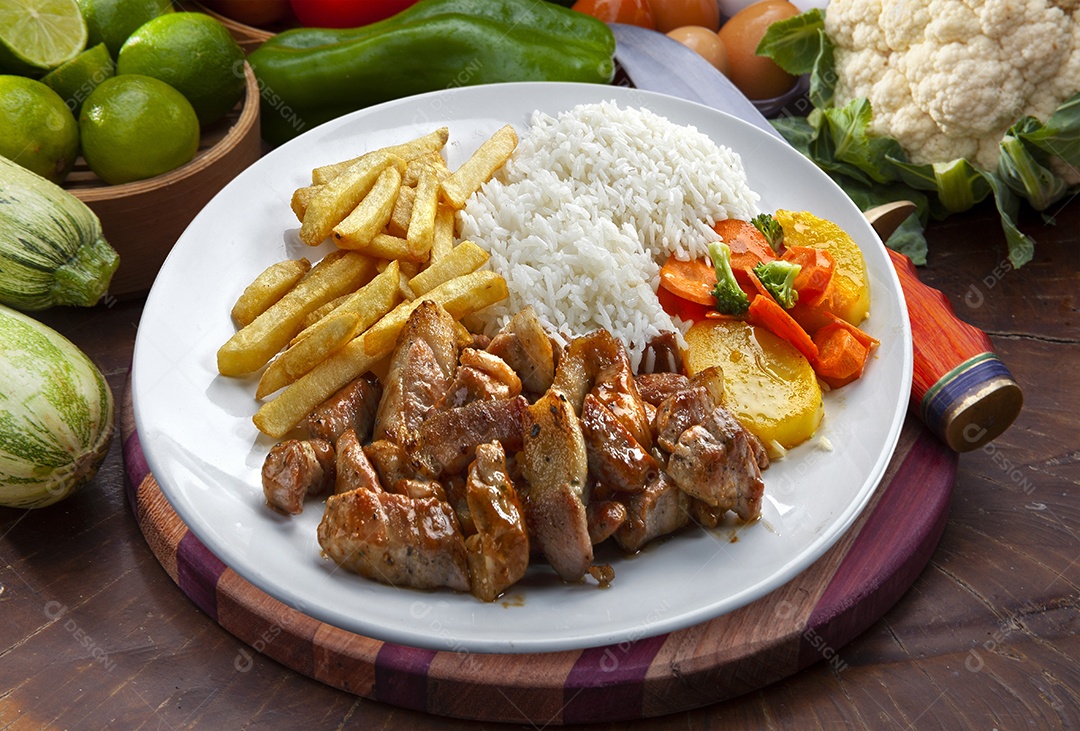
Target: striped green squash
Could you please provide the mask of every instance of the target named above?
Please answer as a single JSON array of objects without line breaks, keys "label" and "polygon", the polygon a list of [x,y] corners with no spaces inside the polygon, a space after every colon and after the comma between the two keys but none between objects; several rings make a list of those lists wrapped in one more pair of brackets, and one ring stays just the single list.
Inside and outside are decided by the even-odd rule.
[{"label": "striped green squash", "polygon": [[44,507],[65,498],[94,476],[108,450],[114,430],[113,395],[101,372],[83,352],[57,332],[21,313],[0,305],[0,505],[22,508]]}]

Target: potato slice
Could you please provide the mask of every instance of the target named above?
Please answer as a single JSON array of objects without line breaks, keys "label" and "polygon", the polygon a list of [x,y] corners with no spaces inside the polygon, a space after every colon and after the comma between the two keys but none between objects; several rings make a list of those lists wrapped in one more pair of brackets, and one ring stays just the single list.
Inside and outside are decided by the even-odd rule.
[{"label": "potato slice", "polygon": [[409,284],[414,296],[421,296],[438,286],[449,280],[476,270],[486,262],[489,257],[488,253],[471,241],[463,241],[448,254],[434,263],[411,279]]},{"label": "potato slice", "polygon": [[429,261],[435,262],[450,252],[454,248],[455,228],[455,210],[441,202],[437,209]]},{"label": "potato slice", "polygon": [[408,247],[414,261],[426,259],[432,245],[433,240],[439,193],[439,182],[434,172],[430,170],[424,170],[419,177],[406,235]]},{"label": "potato slice", "polygon": [[312,328],[310,334],[282,353],[272,361],[261,377],[256,390],[256,398],[261,399],[292,382],[309,371],[331,354],[353,339],[360,328],[361,322],[359,314],[348,312],[329,315]]},{"label": "potato slice", "polygon": [[380,150],[365,156],[321,189],[308,204],[299,234],[301,241],[311,246],[318,245],[329,236],[332,230],[356,208],[373,187],[383,171],[390,167],[395,167],[399,175],[403,172],[405,163],[400,157]]},{"label": "potato slice", "polygon": [[290,204],[292,210],[302,224],[308,207],[317,194],[324,188],[320,185],[313,185],[296,189],[293,194]]},{"label": "potato slice", "polygon": [[457,170],[441,183],[441,198],[455,209],[462,209],[470,196],[480,189],[481,185],[489,180],[492,176],[510,157],[518,143],[517,135],[512,125],[505,125],[482,144],[472,156]]},{"label": "potato slice", "polygon": [[351,166],[368,156],[377,153],[388,153],[399,157],[406,161],[427,154],[440,151],[445,145],[449,137],[448,128],[442,127],[431,133],[402,144],[385,147],[348,160],[315,168],[312,172],[312,183],[317,184],[325,184],[336,178]]},{"label": "potato slice", "polygon": [[340,248],[349,249],[363,249],[375,236],[385,228],[391,217],[401,184],[401,173],[394,166],[389,166],[381,172],[377,180],[365,197],[342,221],[333,228],[334,243]]},{"label": "potato slice", "polygon": [[415,188],[403,184],[399,191],[387,228],[387,234],[404,239],[407,233],[416,192]]},{"label": "potato slice", "polygon": [[273,264],[257,276],[238,298],[231,312],[234,321],[241,326],[248,325],[267,309],[280,299],[301,280],[312,266],[306,258],[292,260],[285,260]]}]

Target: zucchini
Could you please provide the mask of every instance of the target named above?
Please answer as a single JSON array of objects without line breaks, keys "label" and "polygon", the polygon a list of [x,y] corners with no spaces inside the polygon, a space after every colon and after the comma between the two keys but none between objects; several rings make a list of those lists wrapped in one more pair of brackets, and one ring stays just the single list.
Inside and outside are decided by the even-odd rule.
[{"label": "zucchini", "polygon": [[40,310],[56,305],[94,306],[106,291],[119,262],[118,254],[103,237],[99,219],[84,203],[60,187],[0,155],[0,303],[22,310]]},{"label": "zucchini", "polygon": [[108,451],[114,430],[113,395],[101,372],[85,354],[60,334],[26,315],[0,305],[0,505],[23,508],[44,507],[65,498],[93,477]]}]

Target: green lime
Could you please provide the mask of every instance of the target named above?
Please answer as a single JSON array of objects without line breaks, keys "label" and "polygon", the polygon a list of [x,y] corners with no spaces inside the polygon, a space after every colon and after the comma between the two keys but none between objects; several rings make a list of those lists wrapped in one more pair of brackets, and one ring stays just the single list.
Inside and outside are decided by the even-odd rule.
[{"label": "green lime", "polygon": [[59,95],[43,83],[26,77],[0,75],[0,154],[55,183],[60,183],[71,170],[79,149],[79,131],[73,115]]},{"label": "green lime", "polygon": [[152,177],[174,169],[190,161],[198,150],[199,128],[197,116],[184,96],[164,82],[140,75],[131,74],[115,76],[102,82],[85,101],[80,115],[79,126],[84,158],[92,171],[108,184],[118,184]]},{"label": "green lime", "polygon": [[86,47],[88,31],[76,0],[0,0],[0,69],[21,75],[40,76],[43,72],[69,61]]},{"label": "green lime", "polygon": [[41,81],[57,92],[77,117],[83,102],[98,85],[115,74],[115,66],[106,46],[102,43],[83,52],[70,61],[55,69],[43,77]]},{"label": "green lime", "polygon": [[161,15],[172,12],[171,0],[77,0],[88,28],[87,46],[104,42],[114,59],[129,35],[148,21]]},{"label": "green lime", "polygon": [[131,35],[121,50],[117,65],[117,74],[137,73],[157,78],[174,87],[188,98],[204,126],[219,119],[231,110],[242,97],[245,89],[244,53],[223,24],[208,15],[197,13],[178,12],[156,18],[145,24]]}]

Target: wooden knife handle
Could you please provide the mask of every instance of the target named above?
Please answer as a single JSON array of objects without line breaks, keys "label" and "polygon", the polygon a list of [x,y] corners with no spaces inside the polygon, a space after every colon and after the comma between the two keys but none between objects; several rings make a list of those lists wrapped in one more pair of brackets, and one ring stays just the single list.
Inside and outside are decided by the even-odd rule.
[{"label": "wooden knife handle", "polygon": [[912,332],[914,360],[911,407],[926,425],[958,453],[977,449],[998,436],[1012,423],[1022,408],[1023,395],[1018,383],[995,353],[987,335],[977,328],[959,320],[945,295],[921,282],[911,261],[903,254],[888,249],[901,284],[907,303]]}]

